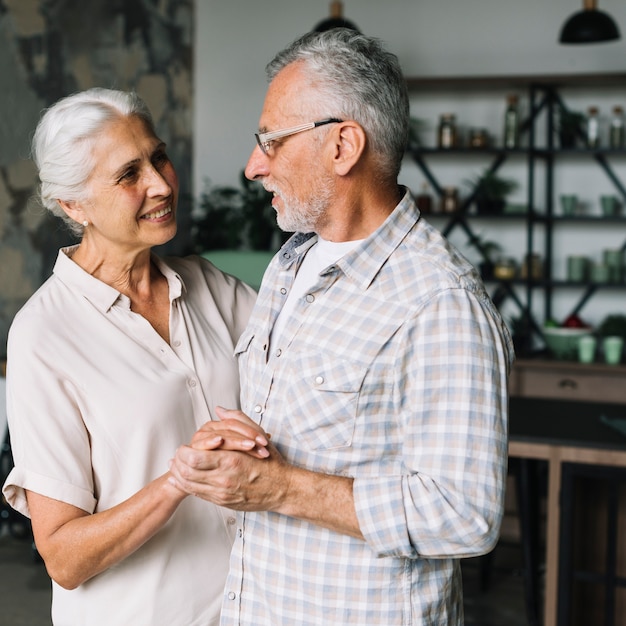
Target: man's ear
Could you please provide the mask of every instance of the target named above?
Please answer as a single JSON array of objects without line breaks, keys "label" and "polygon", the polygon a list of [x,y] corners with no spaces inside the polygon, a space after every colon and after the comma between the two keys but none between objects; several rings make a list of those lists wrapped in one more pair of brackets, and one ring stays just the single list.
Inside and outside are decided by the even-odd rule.
[{"label": "man's ear", "polygon": [[65,213],[73,220],[77,222],[82,223],[85,219],[84,213],[79,203],[72,200],[68,201],[57,199],[56,201]]},{"label": "man's ear", "polygon": [[336,173],[339,175],[346,175],[354,167],[361,157],[365,149],[367,138],[364,130],[359,124],[353,121],[348,121],[342,123],[339,129],[339,134],[335,133],[335,140],[333,160]]}]

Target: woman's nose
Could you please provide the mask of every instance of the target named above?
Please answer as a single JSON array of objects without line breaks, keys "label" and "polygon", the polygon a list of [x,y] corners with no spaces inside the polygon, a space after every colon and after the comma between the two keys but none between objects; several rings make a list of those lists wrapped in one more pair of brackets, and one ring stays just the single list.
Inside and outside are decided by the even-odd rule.
[{"label": "woman's nose", "polygon": [[151,167],[148,174],[149,180],[149,192],[153,195],[157,196],[162,195],[169,195],[173,190],[177,176],[171,165],[167,171]]}]

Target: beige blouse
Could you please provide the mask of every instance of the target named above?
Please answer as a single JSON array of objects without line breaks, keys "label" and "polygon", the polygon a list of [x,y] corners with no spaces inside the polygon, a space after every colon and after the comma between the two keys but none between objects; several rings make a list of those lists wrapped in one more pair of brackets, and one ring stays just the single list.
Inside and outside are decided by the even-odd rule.
[{"label": "beige blouse", "polygon": [[[170,284],[170,346],[165,342],[143,317],[131,312],[129,299],[85,272],[67,256],[68,249],[60,251],[52,276],[17,314],[8,336],[7,411],[15,465],[3,488],[10,505],[28,516],[25,489],[65,502],[91,513],[107,509],[124,500],[164,472],[178,445],[188,442],[199,426],[212,418],[215,405],[239,406],[239,382],[233,348],[247,321],[256,292],[199,257],[155,261]],[[217,624],[235,522],[233,513],[196,498],[187,498],[164,528],[134,554],[71,592],[53,584],[53,623],[97,626],[115,624],[184,626]]]}]

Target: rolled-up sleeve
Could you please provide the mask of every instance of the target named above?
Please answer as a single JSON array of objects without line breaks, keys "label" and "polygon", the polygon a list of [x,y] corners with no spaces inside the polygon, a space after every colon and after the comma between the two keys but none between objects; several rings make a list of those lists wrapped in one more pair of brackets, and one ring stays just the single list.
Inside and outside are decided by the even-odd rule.
[{"label": "rolled-up sleeve", "polygon": [[497,540],[503,511],[503,495],[506,481],[508,408],[507,379],[510,366],[509,336],[499,317],[493,314],[492,304],[481,295],[465,290],[449,289],[439,293],[403,327],[402,337],[396,337],[398,383],[389,405],[389,419],[400,419],[402,470],[393,475],[357,476],[353,488],[357,513],[362,532],[374,551],[381,556],[444,558],[480,555],[490,550]]}]

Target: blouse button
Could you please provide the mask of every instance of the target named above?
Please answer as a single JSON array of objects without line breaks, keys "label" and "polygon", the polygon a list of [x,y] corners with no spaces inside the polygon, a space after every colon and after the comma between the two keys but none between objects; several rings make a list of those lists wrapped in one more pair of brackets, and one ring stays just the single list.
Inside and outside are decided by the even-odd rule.
[{"label": "blouse button", "polygon": [[197,381],[194,379],[190,379],[189,381],[189,385],[191,388],[195,388],[197,384]]}]

